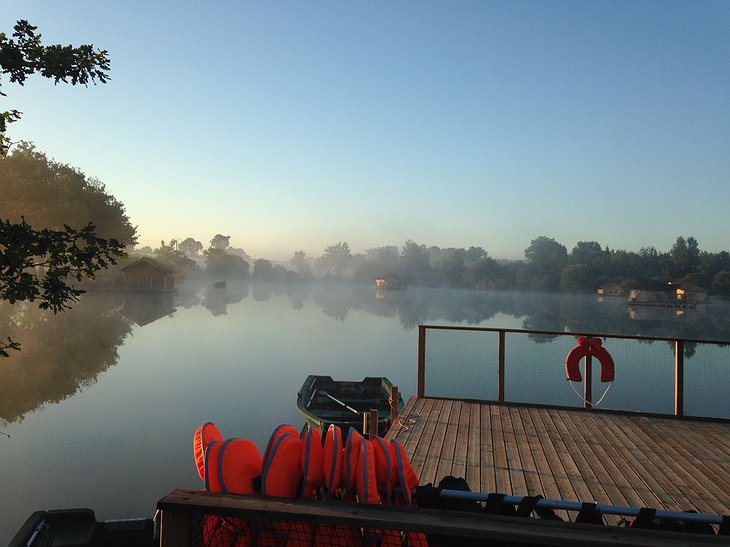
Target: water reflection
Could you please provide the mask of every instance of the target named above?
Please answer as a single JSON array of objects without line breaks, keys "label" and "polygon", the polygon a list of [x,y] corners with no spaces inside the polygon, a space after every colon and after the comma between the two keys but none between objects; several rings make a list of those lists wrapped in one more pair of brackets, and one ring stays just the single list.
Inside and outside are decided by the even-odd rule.
[{"label": "water reflection", "polygon": [[85,298],[71,310],[55,316],[28,303],[12,305],[0,302],[0,332],[22,343],[21,352],[15,352],[8,358],[0,360],[0,418],[6,422],[21,421],[25,414],[48,402],[59,402],[94,382],[99,374],[115,364],[118,359],[118,349],[130,332],[132,320],[124,316],[123,309],[141,321],[149,321],[152,315],[134,311],[143,309],[132,304],[128,309],[125,301],[113,296]]},{"label": "water reflection", "polygon": [[[25,414],[49,402],[58,402],[94,383],[99,374],[117,363],[119,349],[134,326],[143,328],[164,317],[174,318],[179,308],[189,310],[200,305],[214,317],[227,315],[230,307],[241,305],[251,294],[255,302],[265,303],[274,296],[286,295],[293,310],[301,311],[310,306],[318,307],[325,316],[339,322],[347,321],[353,311],[358,310],[381,318],[397,318],[404,331],[412,331],[419,323],[505,326],[531,329],[730,340],[730,307],[727,302],[715,302],[687,310],[630,307],[616,299],[597,300],[591,296],[412,288],[405,291],[377,291],[369,287],[332,284],[306,285],[240,281],[217,287],[212,284],[186,285],[173,295],[88,294],[70,311],[55,316],[26,303],[13,306],[0,302],[0,334],[22,341],[22,351],[0,361],[0,417],[6,423],[20,421]],[[538,344],[550,344],[556,337],[532,334],[529,339]],[[493,324],[495,317],[515,319],[517,325]],[[696,352],[695,344],[686,344],[685,353],[689,358]]]}]

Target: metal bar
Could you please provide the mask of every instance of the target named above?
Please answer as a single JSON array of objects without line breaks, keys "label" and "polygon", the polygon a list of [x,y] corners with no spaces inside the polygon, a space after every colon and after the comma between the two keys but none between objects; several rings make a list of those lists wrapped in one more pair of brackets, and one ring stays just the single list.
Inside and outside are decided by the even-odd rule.
[{"label": "metal bar", "polygon": [[505,402],[505,337],[506,339],[505,331],[501,330],[499,332],[498,366],[498,402]]},{"label": "metal bar", "polygon": [[[699,522],[721,525],[723,517],[719,515],[657,510],[654,518],[677,520],[689,522]],[[440,491],[440,496],[451,499],[486,502],[489,494],[477,492],[444,489]],[[536,507],[562,510],[579,511],[583,506],[583,502],[546,499],[537,500]],[[617,506],[605,504],[596,504],[596,509],[605,514],[629,516],[638,516],[640,508]],[[521,496],[505,496],[502,503],[513,505],[517,505],[525,498]]]},{"label": "metal bar", "polygon": [[674,414],[677,416],[684,416],[684,340],[676,340],[675,345],[675,373]]},{"label": "metal bar", "polygon": [[419,324],[418,347],[417,380],[417,396],[422,399],[425,395],[425,349],[426,327]]},{"label": "metal bar", "polygon": [[584,408],[592,408],[592,357],[589,353],[584,359],[585,363],[584,370]]},{"label": "metal bar", "polygon": [[321,390],[318,390],[318,392],[323,394],[335,402],[339,404],[350,411],[358,415],[360,414],[359,412],[342,401]]},{"label": "metal bar", "polygon": [[[498,332],[502,331],[507,333],[528,334],[539,334],[578,337],[584,336],[591,337],[597,337],[615,339],[661,341],[674,342],[678,339],[675,337],[654,337],[635,335],[629,335],[592,332],[555,331],[549,330],[508,328],[486,327],[475,327],[452,325],[419,325],[419,329],[421,328],[437,330],[454,330],[469,331]],[[696,339],[684,338],[684,342],[721,345],[725,346],[730,345],[730,340]]]}]

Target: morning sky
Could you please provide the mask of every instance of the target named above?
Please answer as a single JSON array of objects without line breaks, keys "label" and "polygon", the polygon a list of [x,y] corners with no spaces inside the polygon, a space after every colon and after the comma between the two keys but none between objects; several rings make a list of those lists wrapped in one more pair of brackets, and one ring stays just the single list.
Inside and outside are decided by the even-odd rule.
[{"label": "morning sky", "polygon": [[126,1],[122,2],[2,0],[1,30],[9,34],[17,18],[37,26],[45,44],[91,44],[109,51],[112,68],[108,85],[73,88],[34,76],[22,87],[4,80],[0,108],[22,110],[23,120],[10,126],[9,137],[33,141],[39,150],[100,180],[125,206],[143,245],[158,246],[161,239],[193,237],[207,245],[215,233],[231,235],[231,244],[256,257],[287,261],[298,248],[316,258],[327,245],[346,240],[355,253],[380,245],[402,245],[406,239],[440,247],[480,245],[496,258],[520,258],[532,239],[544,234],[571,248],[580,240],[633,251],[648,245],[667,252],[678,236],[694,236],[704,251],[729,250],[730,158],[730,2],[628,1],[462,1],[274,2]]}]

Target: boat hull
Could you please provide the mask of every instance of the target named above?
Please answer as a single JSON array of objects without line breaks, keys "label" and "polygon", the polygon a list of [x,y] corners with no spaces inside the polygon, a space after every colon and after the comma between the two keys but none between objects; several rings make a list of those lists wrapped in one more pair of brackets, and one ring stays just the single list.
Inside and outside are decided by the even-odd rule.
[{"label": "boat hull", "polygon": [[[367,377],[360,381],[335,381],[329,376],[309,375],[298,393],[297,402],[298,409],[309,425],[324,431],[332,424],[338,425],[346,433],[350,426],[363,433],[363,415],[368,414],[371,409],[378,409],[378,434],[383,436],[390,426],[390,400],[392,384],[386,377]],[[400,412],[405,404],[399,394],[397,407]]]}]

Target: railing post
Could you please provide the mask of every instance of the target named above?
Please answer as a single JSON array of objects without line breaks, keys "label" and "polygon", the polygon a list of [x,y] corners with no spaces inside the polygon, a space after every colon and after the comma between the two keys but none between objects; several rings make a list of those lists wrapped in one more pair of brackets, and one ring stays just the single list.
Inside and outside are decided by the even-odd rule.
[{"label": "railing post", "polygon": [[684,340],[675,340],[675,373],[674,378],[675,382],[674,405],[674,414],[677,416],[684,416]]},{"label": "railing post", "polygon": [[369,420],[368,435],[368,439],[371,440],[376,436],[380,434],[378,426],[378,408],[371,408],[369,412]]},{"label": "railing post", "polygon": [[585,358],[584,377],[584,408],[592,408],[592,356],[587,354]]},{"label": "railing post", "polygon": [[418,347],[417,376],[417,396],[422,399],[425,395],[425,347],[426,327],[423,325],[419,325]]},{"label": "railing post", "polygon": [[499,334],[498,363],[498,402],[504,402],[505,398],[505,332],[500,329]]}]

